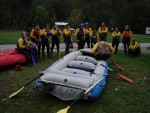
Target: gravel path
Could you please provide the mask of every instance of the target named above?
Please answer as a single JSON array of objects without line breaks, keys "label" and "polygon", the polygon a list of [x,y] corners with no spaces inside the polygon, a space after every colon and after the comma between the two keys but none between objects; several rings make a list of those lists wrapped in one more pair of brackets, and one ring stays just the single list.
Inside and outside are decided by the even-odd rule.
[{"label": "gravel path", "polygon": [[[141,52],[144,53],[150,54],[150,49],[146,49],[149,47],[150,47],[150,43],[140,43],[141,48]],[[9,49],[16,48],[16,45],[15,44],[12,44],[8,45],[0,45],[0,52],[2,50]],[[63,43],[61,43],[60,46],[61,51],[64,51],[65,47],[65,44]],[[119,45],[119,49],[123,50],[123,45],[121,42]],[[77,44],[75,43],[73,43],[74,49],[78,48],[77,47]],[[85,46],[86,46],[86,45],[85,44]],[[55,47],[56,49],[56,46]]]}]

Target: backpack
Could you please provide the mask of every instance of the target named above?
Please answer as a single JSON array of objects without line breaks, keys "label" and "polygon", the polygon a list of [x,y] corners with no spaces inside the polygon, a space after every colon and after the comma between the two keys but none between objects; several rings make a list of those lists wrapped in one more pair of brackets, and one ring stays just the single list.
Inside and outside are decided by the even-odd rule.
[{"label": "backpack", "polygon": [[77,36],[78,39],[83,39],[84,37],[84,30],[80,28],[78,33]]},{"label": "backpack", "polygon": [[100,60],[101,59],[105,59],[110,57],[111,56],[110,47],[109,49],[109,44],[103,41],[100,41],[98,44],[98,46],[96,54],[96,59]]}]

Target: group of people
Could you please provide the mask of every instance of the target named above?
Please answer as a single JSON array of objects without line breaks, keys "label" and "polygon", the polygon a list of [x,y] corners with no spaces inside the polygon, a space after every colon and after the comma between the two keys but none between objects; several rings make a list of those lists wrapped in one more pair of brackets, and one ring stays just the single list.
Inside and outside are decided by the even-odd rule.
[{"label": "group of people", "polygon": [[[138,53],[139,55],[141,51],[140,50],[140,45],[137,41],[136,43],[134,37],[133,39],[133,34],[128,25],[127,26],[126,24],[125,29],[122,34],[122,41],[124,49],[124,53],[126,54],[128,53],[129,55],[138,56]],[[112,39],[113,37],[112,42],[112,47],[116,48],[115,49],[115,55],[117,52],[120,41],[121,36],[121,32],[120,32],[118,27],[116,27],[114,31],[112,33]]]},{"label": "group of people", "polygon": [[[25,54],[28,62],[30,63],[32,59],[31,59],[34,55],[35,61],[39,61],[39,60],[41,57],[41,49],[42,51],[42,58],[44,61],[45,57],[45,46],[47,49],[47,57],[52,57],[53,51],[53,50],[56,44],[58,56],[60,57],[60,52],[59,48],[60,44],[60,36],[61,34],[64,38],[64,42],[66,46],[65,53],[66,54],[70,53],[69,52],[70,45],[72,44],[71,40],[72,36],[71,30],[69,24],[66,27],[63,31],[59,29],[57,25],[54,25],[52,29],[50,29],[50,25],[48,24],[46,24],[45,28],[41,29],[40,30],[40,26],[37,24],[31,31],[27,32],[23,31],[20,38],[19,39],[17,43],[17,49],[19,53],[24,54]],[[50,37],[51,39],[51,50],[50,47]]]},{"label": "group of people", "polygon": [[[31,31],[27,32],[23,31],[20,38],[17,43],[17,48],[18,52],[19,52],[26,55],[28,63],[29,62],[30,63],[32,59],[30,58],[34,57],[37,62],[41,57],[41,49],[42,51],[42,58],[44,61],[45,55],[45,46],[47,49],[47,57],[52,57],[54,47],[55,47],[56,44],[58,56],[60,57],[60,36],[63,36],[65,45],[66,45],[65,50],[65,54],[69,54],[69,48],[72,47],[72,32],[70,28],[69,24],[67,24],[65,29],[61,30],[59,29],[57,25],[54,25],[52,29],[50,29],[50,25],[46,24],[45,28],[41,29],[39,25],[37,24]],[[107,38],[108,28],[106,27],[104,22],[102,22],[100,28],[99,26],[98,30],[94,29],[93,30],[89,27],[89,23],[87,21],[85,24],[81,23],[74,33],[74,36],[76,40],[78,46],[77,50],[85,48],[84,47],[86,42],[87,44],[87,48],[93,48],[92,51],[96,56],[97,59],[100,59],[97,57],[101,56],[99,57],[103,59],[110,57],[113,53],[117,54],[118,46],[120,42],[121,34],[118,27],[116,27],[114,31],[112,33],[112,45],[111,45],[107,42]],[[127,24],[122,34],[122,40],[124,47],[124,52],[126,55],[128,50],[129,55],[133,54],[131,55],[137,56],[140,52],[140,47],[139,43],[135,42],[135,39],[132,38],[132,31],[131,31],[129,26]],[[51,38],[51,49],[50,46],[50,40]]]},{"label": "group of people", "polygon": [[[112,33],[112,42],[111,46],[107,41],[107,38],[108,28],[106,27],[104,22],[102,22],[100,28],[99,26],[98,30],[94,29],[92,30],[89,26],[88,22],[84,23],[86,24],[81,23],[79,28],[76,29],[75,34],[76,40],[77,38],[78,49],[83,49],[85,45],[86,42],[87,44],[87,48],[90,48],[90,44],[91,42],[91,47],[94,54],[95,52],[96,57],[100,55],[102,59],[104,59],[110,57],[112,53],[116,54],[118,50],[118,48],[120,41],[120,40],[122,36],[122,41],[124,48],[124,53],[126,54],[128,53],[129,55],[138,56],[139,53],[140,55],[140,46],[138,42],[135,42],[135,39],[131,37],[133,37],[132,31],[131,31],[129,26],[127,25],[126,24],[125,29],[121,35],[121,31],[120,33],[119,29],[117,26],[115,29]],[[94,47],[92,46],[95,45]],[[103,58],[104,57],[106,58]]]}]

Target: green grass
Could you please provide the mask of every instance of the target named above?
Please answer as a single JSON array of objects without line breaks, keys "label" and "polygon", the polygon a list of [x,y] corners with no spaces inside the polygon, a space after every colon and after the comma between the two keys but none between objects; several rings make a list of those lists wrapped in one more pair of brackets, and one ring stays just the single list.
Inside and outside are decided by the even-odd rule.
[{"label": "green grass", "polygon": [[[0,41],[1,39],[0,44],[16,44],[17,40],[21,37],[21,32],[23,31],[19,30],[0,30]],[[133,36],[136,40],[137,41],[141,43],[150,43],[150,35],[138,34],[134,34]],[[113,41],[112,40],[111,32],[110,34],[109,32],[107,37],[109,42]],[[63,43],[63,39],[61,36],[61,43]],[[75,40],[73,37],[73,42],[75,42]]]},{"label": "green grass", "polygon": [[[148,54],[142,54],[138,57],[131,57],[127,55],[124,55],[122,51],[120,51],[115,55],[111,58],[124,68],[126,72],[119,71],[117,67],[109,60],[109,67],[118,72],[128,77],[133,79],[134,81],[133,83],[129,83],[125,81],[113,72],[111,74],[107,79],[108,79],[107,83],[101,95],[94,102],[90,102],[82,100],[79,101],[69,109],[68,113],[150,113],[150,108],[149,110],[150,103],[149,98],[150,100],[150,74],[149,69],[150,59],[149,61],[150,55]],[[14,98],[4,101],[2,99],[7,97],[12,93],[16,91],[35,77],[39,74],[39,71],[45,70],[49,65],[58,59],[57,54],[54,54],[53,59],[47,58],[46,60],[39,63],[34,67],[23,66],[23,71],[16,71],[15,68],[11,68],[4,71],[0,72],[0,112],[3,113],[55,113],[59,110],[68,106],[73,101],[65,102],[60,100],[50,95],[46,94],[35,87],[35,83],[31,84],[27,87]],[[60,54],[63,55],[64,53]]]}]

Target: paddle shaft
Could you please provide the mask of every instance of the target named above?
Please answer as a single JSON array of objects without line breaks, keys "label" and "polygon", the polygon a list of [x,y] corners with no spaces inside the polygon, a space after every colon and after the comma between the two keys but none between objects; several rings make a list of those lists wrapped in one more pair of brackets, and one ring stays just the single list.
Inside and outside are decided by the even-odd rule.
[{"label": "paddle shaft", "polygon": [[125,71],[123,68],[110,58],[109,58],[120,70]]},{"label": "paddle shaft", "polygon": [[42,73],[40,74],[28,83],[23,87],[26,87],[35,80],[42,75]]},{"label": "paddle shaft", "polygon": [[119,73],[118,73],[115,71],[106,66],[102,64],[99,65],[101,65],[109,70],[114,72],[120,76],[122,78],[127,81],[131,83],[133,82],[133,80]]}]

